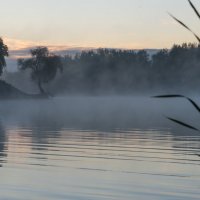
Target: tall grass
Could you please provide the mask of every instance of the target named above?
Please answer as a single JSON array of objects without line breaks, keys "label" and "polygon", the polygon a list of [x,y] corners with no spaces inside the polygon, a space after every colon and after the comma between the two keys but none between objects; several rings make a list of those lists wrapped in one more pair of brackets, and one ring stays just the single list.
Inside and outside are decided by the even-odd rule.
[{"label": "tall grass", "polygon": [[[194,101],[190,98],[187,97],[183,95],[177,94],[167,94],[169,95],[164,95],[154,96],[154,98],[184,98],[188,100],[199,113],[200,113],[200,108],[195,101]],[[200,45],[200,38],[192,29],[180,20],[170,13],[169,14],[175,21],[194,35]],[[196,131],[199,131],[200,133],[200,130],[195,127],[190,125],[186,123],[170,117],[165,117],[169,120],[180,125]],[[188,0],[188,2],[190,6],[193,10],[197,17],[200,19],[200,14],[196,7],[195,6],[192,2],[191,0]]]},{"label": "tall grass", "polygon": [[[200,37],[190,28],[188,27],[190,26],[188,26],[180,20],[175,17],[175,16],[170,13],[168,13],[171,17],[183,27],[192,33],[198,41],[200,44]],[[192,0],[188,0],[189,4],[193,10],[195,14],[196,14],[199,19],[200,19],[200,14],[194,5],[191,1]]]}]

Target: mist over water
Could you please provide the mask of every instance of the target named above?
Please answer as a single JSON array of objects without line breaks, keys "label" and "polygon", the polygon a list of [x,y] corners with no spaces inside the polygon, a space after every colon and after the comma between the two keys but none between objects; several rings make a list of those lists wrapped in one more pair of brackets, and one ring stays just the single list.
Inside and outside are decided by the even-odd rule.
[{"label": "mist over water", "polygon": [[92,96],[69,96],[35,101],[2,101],[0,105],[0,131],[1,135],[0,140],[0,193],[2,199],[70,199],[78,199],[82,200],[89,199],[124,199],[128,200],[135,199],[198,199],[200,194],[199,190],[200,178],[199,160],[200,148],[200,134],[172,123],[167,120],[165,116],[175,117],[198,127],[200,118],[191,105],[186,101],[180,99],[170,100],[157,100],[149,97],[119,96],[96,97]]},{"label": "mist over water", "polygon": [[[1,101],[0,109],[1,115],[1,122],[10,125],[24,127],[38,124],[44,127],[53,126],[55,125],[65,129],[96,130],[105,130],[111,131],[117,129],[127,130],[133,128],[138,129],[143,128],[150,129],[162,126],[164,128],[168,128],[169,124],[167,120],[163,120],[164,115],[180,116],[184,119],[184,112],[186,121],[196,117],[196,122],[198,119],[198,113],[194,112],[192,106],[187,101],[179,99],[173,100],[160,100],[145,96],[137,97],[139,96],[63,96],[61,97],[51,98],[47,100],[9,100]],[[187,114],[189,110],[192,111],[188,120],[187,118]]]}]

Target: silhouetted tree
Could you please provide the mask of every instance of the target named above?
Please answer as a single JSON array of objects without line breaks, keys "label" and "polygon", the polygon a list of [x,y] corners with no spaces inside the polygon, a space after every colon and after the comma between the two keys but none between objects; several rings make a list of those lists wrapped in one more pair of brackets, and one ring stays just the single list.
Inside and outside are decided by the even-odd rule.
[{"label": "silhouetted tree", "polygon": [[48,48],[44,47],[38,47],[35,49],[33,49],[29,52],[31,52],[31,58],[25,59],[18,59],[18,65],[20,70],[24,70],[29,69],[31,70],[31,76],[32,80],[36,82],[40,91],[41,94],[45,94],[45,92],[42,86],[45,83],[47,83],[51,81],[55,78],[56,75],[58,70],[62,71],[62,62],[60,57],[56,55],[52,54],[50,54]]},{"label": "silhouetted tree", "polygon": [[0,38],[0,76],[1,74],[2,76],[3,70],[6,66],[5,56],[6,57],[10,56],[9,55],[8,52],[8,48],[7,45],[5,45],[2,38]]}]

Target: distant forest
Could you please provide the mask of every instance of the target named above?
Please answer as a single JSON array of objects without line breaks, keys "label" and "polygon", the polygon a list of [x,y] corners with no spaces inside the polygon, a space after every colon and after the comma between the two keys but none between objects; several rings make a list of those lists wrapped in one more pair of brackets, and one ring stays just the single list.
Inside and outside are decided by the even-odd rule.
[{"label": "distant forest", "polygon": [[[181,45],[174,45],[170,50],[166,49],[160,50],[155,54],[151,56],[144,50],[136,51],[130,50],[101,49],[89,51],[84,51],[74,56],[67,56],[62,57],[63,66],[63,70],[62,74],[58,74],[54,81],[45,86],[46,89],[54,94],[90,94],[94,95],[103,94],[128,94],[154,92],[182,92],[187,93],[200,91],[200,45],[194,44],[187,44],[185,43]],[[29,91],[34,88],[34,85],[30,81],[29,72],[23,72],[19,71],[14,73],[8,72],[5,75],[5,80],[13,84],[24,90]]]}]

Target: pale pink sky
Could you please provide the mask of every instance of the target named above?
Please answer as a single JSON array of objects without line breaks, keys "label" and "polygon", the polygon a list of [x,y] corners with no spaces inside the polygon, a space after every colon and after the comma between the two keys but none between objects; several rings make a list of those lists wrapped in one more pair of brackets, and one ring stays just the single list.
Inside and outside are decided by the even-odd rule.
[{"label": "pale pink sky", "polygon": [[[169,48],[175,43],[192,42],[196,42],[195,38],[170,18],[167,11],[172,13],[191,27],[195,32],[200,33],[200,22],[195,15],[189,5],[187,0],[98,0],[22,0],[7,0],[1,2],[0,22],[1,26],[1,35],[10,49],[19,49],[34,46],[42,45],[59,46],[59,48],[71,47],[102,47],[125,48],[141,49],[142,48]],[[200,1],[193,0],[193,2],[200,10]]]}]

